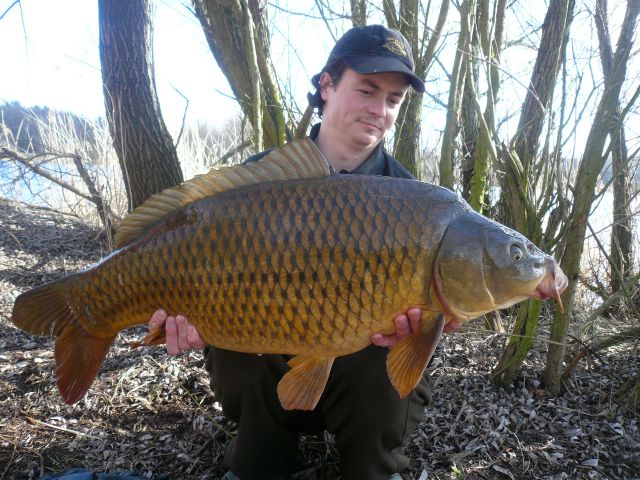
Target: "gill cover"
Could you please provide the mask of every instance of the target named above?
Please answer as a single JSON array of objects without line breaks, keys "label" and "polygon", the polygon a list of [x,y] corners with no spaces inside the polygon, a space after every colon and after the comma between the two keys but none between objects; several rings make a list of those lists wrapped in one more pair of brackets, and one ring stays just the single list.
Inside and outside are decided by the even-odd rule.
[{"label": "gill cover", "polygon": [[442,240],[436,261],[435,276],[438,297],[441,302],[456,317],[463,320],[468,320],[493,310],[509,306],[533,295],[539,282],[546,274],[550,258],[519,233],[473,212],[466,212],[453,220],[446,230]]}]

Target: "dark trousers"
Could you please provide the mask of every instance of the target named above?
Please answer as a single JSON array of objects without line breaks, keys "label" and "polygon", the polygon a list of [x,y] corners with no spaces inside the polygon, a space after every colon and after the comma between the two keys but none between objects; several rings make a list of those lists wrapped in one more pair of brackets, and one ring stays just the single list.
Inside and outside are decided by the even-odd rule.
[{"label": "dark trousers", "polygon": [[280,405],[276,389],[278,381],[288,370],[286,356],[246,354],[210,347],[206,350],[207,367],[211,375],[211,386],[218,396],[225,415],[238,423],[238,431],[225,456],[225,464],[242,480],[277,478],[290,472],[298,449],[299,433],[314,434],[327,430],[334,435],[339,456],[342,475],[345,480],[388,480],[391,475],[406,468],[409,462],[403,452],[410,435],[424,416],[424,406],[431,402],[432,394],[427,374],[410,395],[401,400],[389,381],[386,370],[387,349],[370,346],[362,351],[336,359],[323,395],[314,411],[285,411]]}]

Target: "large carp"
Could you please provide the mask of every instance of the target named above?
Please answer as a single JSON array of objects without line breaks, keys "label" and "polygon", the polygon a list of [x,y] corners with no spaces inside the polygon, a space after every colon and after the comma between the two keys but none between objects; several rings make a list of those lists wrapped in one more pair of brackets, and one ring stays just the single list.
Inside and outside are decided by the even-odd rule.
[{"label": "large carp", "polygon": [[[125,219],[116,236],[118,249],[91,268],[24,293],[15,300],[12,322],[33,335],[55,335],[56,381],[65,402],[77,402],[88,390],[119,330],[146,322],[153,311],[160,308],[187,316],[208,344],[242,352],[291,354],[290,369],[277,386],[280,401],[286,409],[313,409],[323,392],[334,358],[366,348],[373,332],[393,333],[393,318],[414,305],[422,309],[421,331],[403,339],[389,352],[387,363],[389,379],[402,397],[416,386],[443,332],[483,314],[529,298],[559,298],[568,281],[554,260],[518,233],[474,212],[463,200],[449,190],[414,180],[380,177],[335,174],[309,138],[275,150],[261,161],[217,170],[154,196]],[[162,340],[163,332],[149,332],[147,343]]]}]

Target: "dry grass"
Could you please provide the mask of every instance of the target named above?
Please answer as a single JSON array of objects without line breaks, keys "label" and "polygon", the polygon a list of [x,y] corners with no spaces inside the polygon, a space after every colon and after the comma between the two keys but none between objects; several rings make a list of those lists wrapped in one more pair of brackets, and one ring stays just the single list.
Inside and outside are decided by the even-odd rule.
[{"label": "dry grass", "polygon": [[[221,461],[225,447],[235,428],[220,413],[199,353],[170,358],[162,348],[130,350],[127,343],[142,336],[140,328],[122,333],[87,396],[73,407],[63,404],[54,384],[53,339],[32,337],[15,329],[9,321],[13,298],[26,289],[86,266],[106,253],[98,230],[73,218],[0,201],[0,447],[0,480],[38,478],[44,474],[79,466],[98,471],[135,470],[151,478],[194,479],[218,478],[224,471]],[[435,403],[426,409],[425,418],[407,448],[413,464],[405,479],[571,478],[616,479],[640,477],[640,438],[637,415],[617,405],[612,396],[622,382],[640,371],[637,355],[629,346],[607,351],[601,359],[585,362],[575,371],[564,397],[546,397],[537,382],[544,362],[544,343],[538,342],[526,362],[521,376],[510,392],[495,388],[490,380],[490,372],[500,355],[503,338],[472,329],[446,338],[437,353],[433,368]],[[297,479],[339,479],[336,454],[330,440],[312,436],[302,442]],[[622,327],[610,319],[591,326],[588,335],[594,338]]]},{"label": "dry grass", "polygon": [[[31,142],[32,149],[21,149],[16,135],[0,121],[0,146],[16,151],[32,165],[61,182],[56,183],[42,177],[26,166],[7,158],[0,158],[0,198],[6,198],[67,213],[86,221],[96,223],[100,221],[94,204],[77,195],[68,188],[61,187],[60,183],[67,185],[87,195],[90,193],[71,157],[77,157],[81,160],[102,200],[118,218],[124,216],[127,210],[127,200],[120,166],[106,120],[88,120],[67,112],[49,111],[46,119],[38,117],[35,112],[26,110],[28,117],[24,120],[37,135]],[[222,164],[234,164],[246,159],[251,153],[251,147],[245,144],[246,136],[238,119],[231,119],[221,127],[186,123],[179,133],[175,132],[176,149],[185,180]]]}]

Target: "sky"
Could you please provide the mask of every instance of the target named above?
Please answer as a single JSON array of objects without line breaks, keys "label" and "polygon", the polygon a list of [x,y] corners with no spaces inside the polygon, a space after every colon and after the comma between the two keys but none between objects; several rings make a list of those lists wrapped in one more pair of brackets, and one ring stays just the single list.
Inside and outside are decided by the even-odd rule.
[{"label": "sky", "polygon": [[[20,8],[14,7],[0,22],[0,63],[5,71],[0,76],[0,103],[17,100],[25,106],[38,105],[71,111],[92,118],[104,116],[99,54],[98,13],[98,0],[21,0]],[[210,51],[199,23],[188,9],[189,2],[182,0],[154,0],[154,59],[158,92],[165,121],[172,130],[179,129],[186,103],[183,96],[189,99],[188,114],[191,120],[198,119],[216,125],[237,114],[238,109],[226,80],[220,71]],[[296,18],[295,28],[306,30],[318,40],[298,46],[305,64],[283,44],[287,31],[274,30],[274,65],[293,71],[289,79],[297,99],[302,102],[309,87],[309,77],[321,69],[333,41],[325,28],[319,28],[316,22],[302,16]],[[0,0],[0,14],[6,10],[13,0]],[[299,5],[305,2],[292,2]]]},{"label": "sky", "polygon": [[[17,100],[25,106],[40,105],[73,112],[93,119],[104,115],[98,43],[98,0],[21,0],[0,22],[0,63],[3,71],[0,75],[0,103]],[[239,113],[225,77],[219,69],[210,51],[199,23],[189,9],[189,0],[151,0],[154,7],[154,58],[157,88],[164,119],[173,135],[179,131],[186,103],[184,97],[189,99],[188,120],[204,122],[214,127]],[[269,5],[269,17],[272,36],[272,60],[277,76],[303,109],[310,88],[309,77],[320,71],[335,40],[318,14],[314,0],[273,0]],[[449,85],[445,70],[451,70],[459,18],[455,8],[450,8],[445,33],[448,45],[430,71],[422,111],[423,142],[437,150],[447,110],[435,98],[446,104]],[[514,134],[535,57],[535,48],[512,48],[503,51],[503,78],[509,80],[501,88],[498,118],[510,118],[500,132],[505,142]],[[512,45],[518,42],[537,45],[545,8],[536,9],[526,2],[516,2],[509,8],[504,41]],[[578,17],[573,23],[571,56],[583,54],[572,49],[577,46],[585,51],[597,51],[592,17],[587,8],[590,2],[578,2]],[[572,155],[579,155],[585,141],[589,120],[588,116],[583,127],[578,127]],[[350,26],[350,21],[330,19],[329,23],[336,38]],[[612,36],[617,39],[616,22],[620,22],[624,9],[624,2],[610,2],[622,5],[612,16]],[[590,62],[584,67],[585,77],[599,78],[599,62]],[[638,138],[640,130],[638,119],[629,117],[628,123],[629,134]],[[349,1],[331,2],[332,8],[349,8]],[[14,1],[0,0],[0,16]],[[632,61],[634,72],[629,75],[638,78],[638,64]],[[369,7],[375,16],[376,2]],[[295,10],[295,15],[286,14],[284,10]]]},{"label": "sky", "polygon": [[[98,0],[20,0],[20,8],[15,7],[0,20],[0,103],[18,101],[25,106],[45,106],[82,115],[92,119],[104,116],[98,41]],[[220,71],[210,51],[199,23],[188,8],[189,0],[151,0],[154,7],[154,59],[157,89],[164,119],[175,140],[181,127],[185,105],[185,97],[189,99],[187,122],[203,122],[211,126],[220,126],[240,113],[225,77]],[[312,75],[320,71],[335,40],[350,26],[350,22],[331,19],[333,36],[316,12],[314,0],[271,0],[269,12],[272,37],[272,61],[278,77],[303,108]],[[445,70],[451,70],[459,17],[453,7],[449,12],[446,34],[449,45],[439,56],[439,63],[434,64],[427,79],[427,93],[423,100],[422,121],[422,146],[438,155],[441,147],[441,135],[445,122],[448,83]],[[505,49],[502,59],[502,75],[505,80],[501,88],[498,118],[509,118],[500,131],[501,139],[507,143],[515,132],[535,56],[535,47]],[[588,56],[580,59],[584,52],[598,52],[591,14],[585,6],[591,2],[579,2],[578,15],[572,27],[572,43],[569,53],[575,61],[584,61],[584,82],[587,86],[578,96],[590,96],[589,83],[600,79],[599,63]],[[505,40],[507,44],[537,44],[545,11],[525,2],[515,2],[509,11]],[[563,151],[565,158],[578,158],[583,151],[594,106],[587,108],[583,123],[576,128],[575,134]],[[640,120],[637,114],[628,116],[625,127],[633,151],[640,145]],[[611,15],[613,42],[615,46],[624,8],[624,2],[611,2],[623,6]],[[640,63],[631,60],[628,77],[633,79],[625,88],[635,90],[640,77]],[[0,16],[12,4],[14,0],[0,0]],[[281,10],[296,10],[299,14],[287,15]],[[599,93],[589,100],[595,106]]]}]

